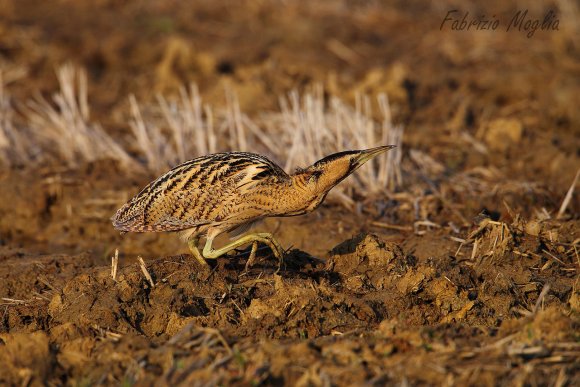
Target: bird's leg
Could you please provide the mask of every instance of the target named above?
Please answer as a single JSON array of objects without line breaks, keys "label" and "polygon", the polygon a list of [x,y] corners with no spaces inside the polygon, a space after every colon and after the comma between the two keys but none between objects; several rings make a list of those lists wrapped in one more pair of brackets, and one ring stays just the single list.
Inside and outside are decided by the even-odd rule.
[{"label": "bird's leg", "polygon": [[188,245],[191,252],[194,257],[199,264],[204,268],[210,267],[206,261],[199,251],[198,247],[199,237],[193,237],[188,240]]},{"label": "bird's leg", "polygon": [[[218,249],[212,247],[213,237],[208,237],[203,250],[203,257],[210,259],[214,259],[242,245],[252,242],[261,242],[269,246],[279,262],[278,272],[279,271],[283,260],[284,249],[282,247],[272,234],[266,233],[253,233],[244,236]],[[255,256],[255,252],[252,246],[252,250]]]},{"label": "bird's leg", "polygon": [[253,264],[255,257],[257,249],[258,243],[259,242],[255,241],[252,244],[252,246],[250,254],[245,266],[244,271],[247,272],[248,272],[249,269]]}]

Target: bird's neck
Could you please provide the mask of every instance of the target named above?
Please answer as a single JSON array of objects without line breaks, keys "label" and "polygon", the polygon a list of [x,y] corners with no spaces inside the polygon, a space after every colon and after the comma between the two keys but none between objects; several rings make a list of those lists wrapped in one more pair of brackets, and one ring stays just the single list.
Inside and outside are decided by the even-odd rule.
[{"label": "bird's neck", "polygon": [[285,186],[284,192],[280,192],[281,196],[278,202],[281,203],[280,214],[284,213],[289,216],[305,214],[315,209],[322,201],[326,195],[326,192],[317,192],[316,187],[312,184],[308,182],[307,177],[300,174],[296,174],[291,176],[289,184]]}]

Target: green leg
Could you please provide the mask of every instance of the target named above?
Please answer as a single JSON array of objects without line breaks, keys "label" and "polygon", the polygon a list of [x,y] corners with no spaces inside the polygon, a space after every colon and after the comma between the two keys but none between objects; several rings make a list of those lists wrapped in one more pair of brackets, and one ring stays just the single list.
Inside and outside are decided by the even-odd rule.
[{"label": "green leg", "polygon": [[[284,250],[276,239],[270,233],[253,233],[244,236],[217,250],[212,247],[213,238],[208,238],[203,250],[203,257],[210,259],[215,259],[240,246],[252,242],[261,242],[269,246],[279,262],[278,272],[279,271],[283,260]],[[255,254],[253,247],[252,251],[255,256]]]},{"label": "green leg", "polygon": [[198,247],[199,237],[195,237],[188,240],[188,245],[190,250],[192,254],[196,260],[202,267],[207,268],[209,267],[208,263],[206,262],[204,258],[199,251]]},{"label": "green leg", "polygon": [[256,252],[257,250],[258,242],[254,241],[252,244],[250,255],[246,263],[244,270],[244,272],[248,272],[249,268],[252,266],[255,259]]}]

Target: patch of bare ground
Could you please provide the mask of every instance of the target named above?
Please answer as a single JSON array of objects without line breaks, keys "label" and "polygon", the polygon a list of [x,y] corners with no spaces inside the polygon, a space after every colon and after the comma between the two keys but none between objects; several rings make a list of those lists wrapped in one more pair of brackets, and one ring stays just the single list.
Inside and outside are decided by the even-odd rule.
[{"label": "patch of bare ground", "polygon": [[[151,384],[162,381],[173,384],[201,381],[212,383],[360,384],[366,380],[376,384],[405,380],[415,383],[472,383],[483,381],[494,384],[520,379],[541,384],[556,380],[576,381],[580,347],[577,343],[578,319],[577,251],[568,244],[554,244],[519,230],[519,225],[484,220],[457,251],[457,243],[436,232],[409,238],[404,245],[386,242],[374,234],[362,234],[333,248],[324,262],[299,250],[291,250],[280,273],[275,274],[276,262],[266,254],[247,272],[243,272],[247,251],[232,257],[216,259],[211,273],[200,274],[190,256],[172,256],[145,262],[147,277],[137,262],[122,264],[113,280],[110,266],[90,269],[87,257],[51,256],[35,259],[36,263],[21,271],[22,260],[4,252],[2,272],[7,274],[2,286],[2,313],[0,341],[4,383],[51,381],[73,383],[118,383],[124,381]],[[415,244],[435,246],[448,245],[420,255]],[[17,284],[27,284],[35,290],[25,292]]]},{"label": "patch of bare ground", "polygon": [[[462,2],[460,13],[497,15],[504,31],[461,31],[438,27],[448,11],[442,3],[354,1],[205,1],[189,2],[0,0],[0,385],[9,385],[377,385],[580,385],[579,173],[578,44],[579,6],[570,0],[547,3],[519,1]],[[108,220],[115,210],[160,172],[196,155],[229,149],[257,151],[272,157],[289,171],[335,151],[388,143],[401,145],[390,156],[344,181],[318,211],[303,217],[269,220],[262,226],[290,248],[281,271],[265,247],[249,272],[244,272],[248,249],[211,262],[212,273],[200,273],[176,234],[117,235]],[[533,37],[505,25],[518,9],[537,19],[554,10],[559,30],[537,30]],[[121,256],[113,271],[108,261],[118,248]]]}]

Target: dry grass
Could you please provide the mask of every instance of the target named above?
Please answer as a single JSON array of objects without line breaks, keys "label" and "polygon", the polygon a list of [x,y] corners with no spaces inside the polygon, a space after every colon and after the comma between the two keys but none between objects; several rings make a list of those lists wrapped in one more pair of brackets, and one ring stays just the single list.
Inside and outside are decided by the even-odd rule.
[{"label": "dry grass", "polygon": [[[214,120],[212,110],[210,106],[206,104],[202,104],[202,100],[196,85],[192,84],[188,93],[185,88],[180,88],[180,100],[176,103],[170,103],[162,96],[158,96],[159,105],[162,109],[163,115],[172,132],[177,154],[180,160],[185,160],[192,154],[197,154],[201,155],[213,153],[217,152],[217,140],[214,127]],[[194,139],[193,143],[190,139]]]},{"label": "dry grass", "polygon": [[160,173],[179,163],[198,156],[219,151],[246,151],[250,149],[261,149],[290,172],[293,168],[304,167],[329,154],[349,149],[363,149],[385,144],[395,144],[399,147],[371,163],[372,167],[365,167],[353,178],[348,180],[333,192],[334,197],[347,206],[353,206],[355,196],[377,195],[402,185],[401,161],[403,128],[392,125],[389,104],[386,95],[379,96],[378,103],[383,119],[380,124],[371,119],[370,98],[363,96],[357,97],[357,106],[353,108],[334,97],[327,106],[320,88],[301,97],[296,91],[281,100],[281,112],[265,114],[254,121],[242,112],[237,97],[233,92],[226,90],[226,109],[215,112],[209,105],[203,103],[196,86],[192,85],[188,90],[181,88],[179,100],[170,100],[162,96],[157,96],[157,105],[140,105],[134,96],[130,96],[131,116],[130,125],[135,143],[144,162],[150,171]]},{"label": "dry grass", "polygon": [[156,115],[154,108],[150,110],[148,119],[143,118],[139,104],[134,96],[130,96],[132,119],[130,123],[134,137],[149,169],[155,172],[161,172],[173,166],[196,156],[217,152],[217,138],[214,132],[212,109],[207,105],[203,105],[197,87],[193,84],[188,92],[184,87],[180,91],[180,99],[176,101],[169,101],[163,96],[157,96],[159,110],[162,116]]},{"label": "dry grass", "polygon": [[[242,112],[236,94],[226,89],[226,105],[224,109],[215,109],[204,103],[196,86],[182,87],[177,98],[169,98],[159,95],[154,103],[139,103],[134,96],[129,96],[130,108],[131,150],[116,137],[110,135],[98,124],[90,120],[87,78],[85,72],[66,64],[56,71],[60,89],[50,100],[38,96],[23,108],[25,123],[21,129],[15,125],[13,104],[0,81],[0,157],[4,165],[24,164],[54,159],[72,168],[99,159],[115,159],[129,173],[145,170],[157,174],[196,156],[222,151],[253,151],[266,154],[290,172],[295,168],[304,167],[329,154],[349,149],[363,149],[385,144],[395,144],[397,148],[374,160],[332,191],[330,198],[352,209],[357,201],[367,198],[396,197],[395,191],[403,185],[402,156],[403,128],[392,124],[391,111],[387,95],[380,93],[375,101],[364,95],[356,95],[354,107],[335,97],[325,99],[321,86],[303,94],[295,91],[280,99],[280,110],[251,118]],[[422,151],[410,150],[410,161],[405,168],[406,184],[415,187],[413,175],[418,175],[420,181],[426,182],[438,200],[445,202],[451,195],[502,195],[541,191],[541,187],[533,183],[510,180],[494,167],[476,167],[447,177],[445,166]],[[570,192],[563,202],[559,217],[565,212],[574,188],[573,183]],[[411,199],[412,205],[427,200],[417,191]],[[429,220],[420,213],[415,219]]]},{"label": "dry grass", "polygon": [[153,279],[147,268],[145,263],[142,257],[139,256],[137,259],[141,270],[143,274],[146,279],[150,284],[152,288],[155,287],[155,284]]},{"label": "dry grass", "polygon": [[[350,149],[362,149],[393,143],[396,148],[372,161],[332,191],[329,198],[353,210],[358,201],[386,197],[405,202],[415,208],[415,220],[428,221],[428,212],[421,209],[431,206],[433,200],[441,202],[455,213],[460,224],[470,224],[453,207],[449,200],[454,195],[521,195],[527,192],[542,193],[539,184],[510,180],[494,167],[477,167],[446,177],[446,167],[425,153],[414,149],[409,152],[410,158],[404,167],[407,197],[394,192],[403,185],[403,127],[394,125],[387,95],[380,93],[375,101],[364,95],[356,95],[354,107],[335,97],[325,99],[321,86],[303,94],[295,91],[280,99],[280,110],[251,118],[243,113],[235,93],[227,89],[225,109],[214,109],[203,101],[196,85],[181,89],[176,99],[158,95],[155,103],[139,103],[134,96],[129,96],[131,134],[129,147],[117,137],[109,135],[99,124],[90,120],[87,78],[85,72],[66,64],[56,71],[60,89],[50,101],[40,96],[28,102],[23,109],[25,123],[20,128],[15,125],[13,104],[0,78],[0,163],[8,166],[52,160],[73,167],[100,159],[115,159],[128,174],[144,171],[159,174],[180,163],[198,156],[221,151],[251,151],[266,154],[290,172],[295,168],[304,167],[329,154]],[[571,190],[563,202],[558,216],[563,217],[576,185],[572,183]],[[428,184],[424,190],[419,189],[424,183]]]},{"label": "dry grass", "polygon": [[115,281],[116,282],[117,275],[118,271],[119,251],[118,249],[115,249],[115,253],[114,254],[111,258],[111,276],[114,282]]},{"label": "dry grass", "polygon": [[[223,151],[253,151],[266,154],[279,163],[289,172],[298,167],[304,167],[329,154],[350,149],[363,149],[385,144],[395,144],[396,148],[374,160],[332,191],[329,198],[353,210],[357,201],[368,198],[395,197],[394,193],[403,183],[402,160],[403,127],[394,125],[387,95],[379,94],[375,102],[365,95],[356,95],[354,107],[333,96],[325,100],[321,86],[301,95],[295,91],[280,99],[280,111],[266,113],[252,119],[242,112],[236,94],[226,89],[226,107],[222,110],[214,109],[203,101],[196,85],[180,89],[178,97],[173,99],[158,95],[155,103],[139,103],[134,96],[129,96],[132,155],[120,140],[106,133],[100,125],[90,121],[87,78],[85,72],[66,65],[57,70],[60,89],[49,101],[39,96],[25,105],[24,111],[27,124],[22,130],[17,130],[13,121],[14,108],[0,81],[0,159],[7,165],[32,163],[33,159],[38,161],[57,160],[72,168],[99,159],[114,159],[129,173],[144,171],[159,174],[184,161],[201,155]],[[478,167],[450,177],[445,176],[445,167],[425,153],[411,149],[412,170],[405,169],[406,176],[419,173],[421,179],[428,182],[430,190],[444,203],[449,192],[476,194],[488,193],[503,194],[512,192],[537,191],[538,187],[531,183],[513,182],[503,178],[497,169]],[[420,192],[411,199],[410,205],[425,201]],[[417,220],[428,220],[425,214],[418,214]],[[506,180],[504,184],[498,184],[498,180]],[[458,216],[458,220],[465,224],[465,220]]]},{"label": "dry grass", "polygon": [[568,206],[569,205],[571,200],[580,175],[580,169],[578,169],[571,185],[564,198],[557,214],[557,219],[561,219],[564,215]]},{"label": "dry grass", "polygon": [[224,112],[215,117],[213,110],[209,105],[203,103],[197,85],[191,85],[189,89],[181,88],[179,100],[170,100],[161,95],[157,95],[157,105],[146,105],[141,107],[134,96],[130,96],[131,116],[130,124],[135,143],[148,169],[156,173],[160,173],[180,163],[198,156],[214,153],[219,151],[244,150],[248,149],[242,118],[246,117],[242,115],[237,98],[229,92],[227,99],[228,103]]},{"label": "dry grass", "polygon": [[86,73],[82,70],[77,70],[71,65],[65,65],[57,70],[57,74],[60,90],[52,96],[52,104],[40,95],[26,104],[25,113],[31,133],[40,151],[40,158],[45,160],[48,155],[64,160],[69,167],[77,167],[83,162],[90,162],[99,159],[111,159],[118,160],[124,168],[139,168],[139,166],[121,146],[118,142],[106,133],[100,125],[90,122]]},{"label": "dry grass", "polygon": [[14,110],[11,101],[11,99],[4,87],[5,86],[3,74],[0,71],[0,163],[3,162],[9,166],[15,164],[25,161],[28,157],[25,144],[25,137],[19,134],[13,120],[14,118]]},{"label": "dry grass", "polygon": [[481,221],[476,229],[470,233],[466,242],[473,244],[471,259],[476,260],[481,264],[487,262],[491,264],[498,263],[496,262],[514,249],[514,232],[507,223],[493,221],[487,218]]},{"label": "dry grass", "polygon": [[180,90],[179,98],[173,100],[158,95],[156,104],[139,104],[134,95],[129,97],[132,142],[139,156],[132,156],[119,141],[105,132],[99,124],[90,120],[87,78],[85,72],[66,64],[56,71],[60,89],[49,101],[39,95],[23,108],[32,142],[25,142],[27,136],[16,131],[12,122],[13,110],[4,89],[0,87],[0,157],[11,164],[21,157],[24,162],[31,162],[29,155],[36,154],[38,160],[60,160],[70,167],[78,167],[81,163],[104,159],[117,160],[123,169],[130,172],[146,170],[157,174],[196,156],[223,151],[262,151],[284,166],[287,171],[300,167],[304,167],[329,154],[350,149],[363,149],[393,143],[397,148],[373,161],[333,192],[333,196],[346,205],[352,207],[355,197],[384,194],[402,184],[401,161],[403,127],[393,125],[387,95],[379,95],[377,102],[382,119],[379,123],[372,119],[371,100],[368,96],[358,95],[354,108],[333,97],[326,104],[321,87],[303,95],[293,92],[280,100],[281,110],[252,120],[242,112],[236,94],[226,89],[226,108],[222,111],[215,111],[203,102],[195,84]]}]

